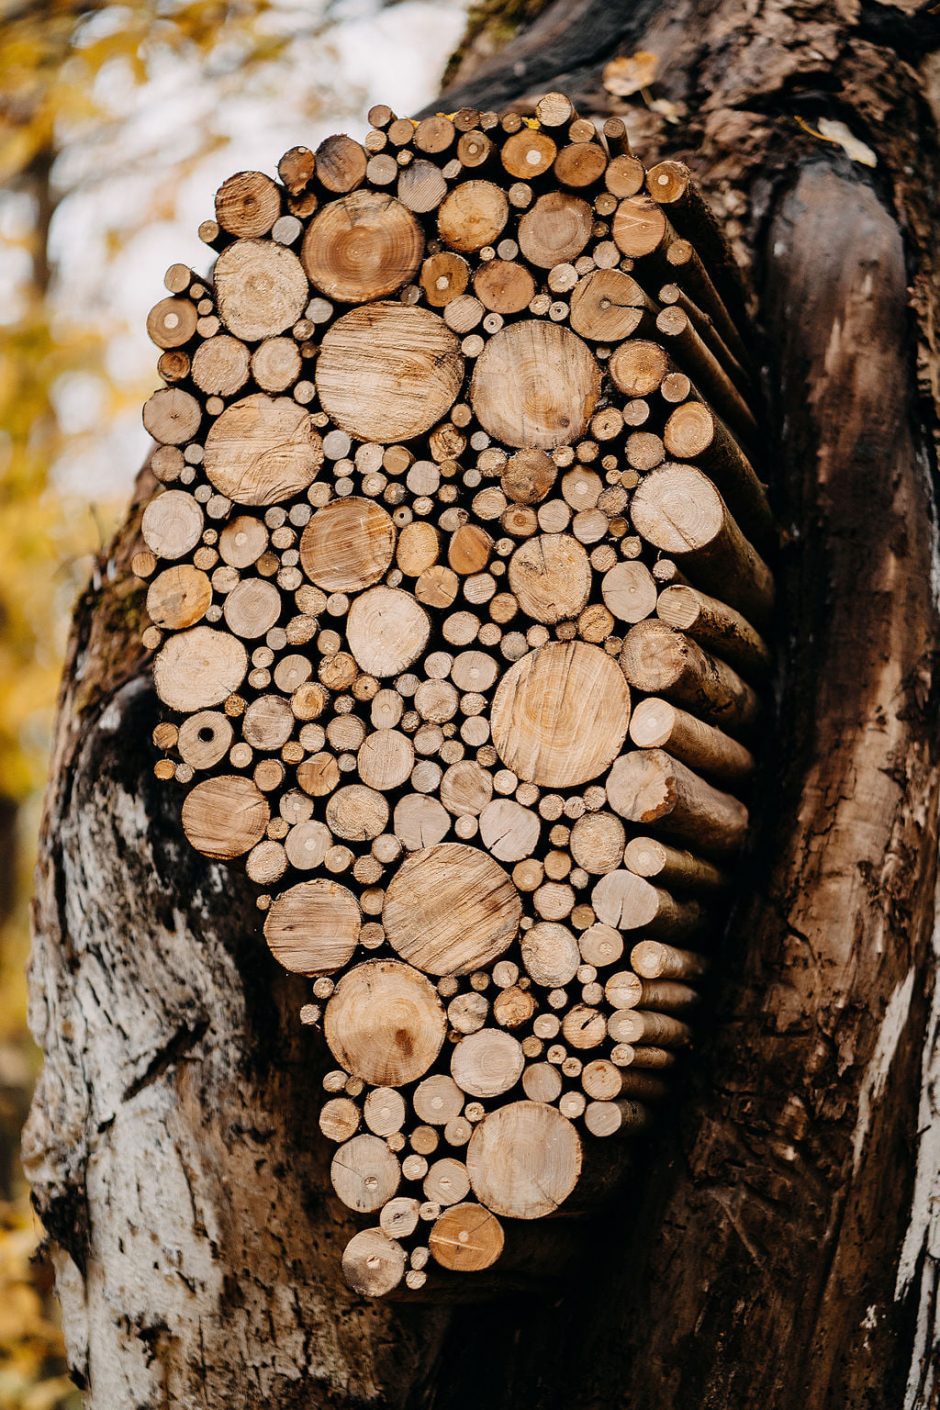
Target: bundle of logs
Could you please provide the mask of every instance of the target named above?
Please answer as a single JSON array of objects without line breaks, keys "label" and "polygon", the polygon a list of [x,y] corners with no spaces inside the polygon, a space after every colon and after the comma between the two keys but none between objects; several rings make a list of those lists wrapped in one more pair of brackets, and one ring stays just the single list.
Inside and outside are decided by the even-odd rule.
[{"label": "bundle of logs", "polygon": [[744,841],[758,694],[767,677],[773,525],[761,478],[753,370],[734,263],[687,167],[670,160],[645,171],[617,117],[597,127],[552,92],[526,117],[468,110],[411,121],[374,106],[364,144],[342,135],[285,153],[277,181],[246,171],[225,182],[200,233],[217,254],[211,277],[174,264],[148,323],[165,383],[143,410],[160,488],[145,509],[135,571],[145,579],[156,689],[168,712],[154,733],[157,776],[182,786],[181,823],[189,842],[210,859],[244,858],[274,957],[309,983],[299,1021],[321,1025],[331,1056],[319,1125],[337,1147],[331,1170],[336,1195],[369,1221],[348,1243],[343,1268],[353,1289],[374,1296],[492,1267],[529,1221],[589,1203],[623,1138],[643,1128],[689,1038],[703,948],[720,923],[731,861]]}]

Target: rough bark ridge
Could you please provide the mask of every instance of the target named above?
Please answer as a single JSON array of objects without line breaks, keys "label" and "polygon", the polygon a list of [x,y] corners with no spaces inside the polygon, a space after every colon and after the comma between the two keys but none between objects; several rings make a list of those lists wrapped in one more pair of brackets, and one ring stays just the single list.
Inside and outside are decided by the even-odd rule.
[{"label": "rough bark ridge", "polygon": [[[598,73],[613,54],[649,48],[660,56],[659,92],[687,110],[675,127],[649,112],[630,129],[644,158],[674,154],[691,160],[751,263],[776,413],[778,509],[792,536],[783,563],[781,722],[766,765],[764,837],[742,872],[741,901],[723,951],[714,1033],[702,1043],[687,1097],[642,1153],[629,1190],[603,1219],[598,1254],[545,1297],[477,1309],[371,1306],[345,1294],[337,1268],[344,1218],[329,1194],[314,1115],[321,1050],[293,1021],[290,979],[275,973],[234,873],[203,863],[179,841],[175,811],[152,780],[149,736],[156,710],[138,640],[140,603],[126,569],[137,535],[132,518],[78,609],[46,819],[33,968],[33,1024],[47,1058],[25,1144],[36,1200],[53,1242],[72,1360],[94,1407],[359,1405],[538,1407],[860,1407],[914,1410],[938,1404],[938,1257],[940,1022],[934,984],[938,791],[937,576],[935,489],[937,291],[929,198],[940,180],[935,124],[918,64],[938,42],[936,23],[904,3],[742,5],[719,0],[642,1],[629,11],[594,0],[560,0],[443,101],[493,105],[564,86],[587,112],[608,107]],[[800,132],[794,117],[839,116],[879,154],[874,173]]]}]

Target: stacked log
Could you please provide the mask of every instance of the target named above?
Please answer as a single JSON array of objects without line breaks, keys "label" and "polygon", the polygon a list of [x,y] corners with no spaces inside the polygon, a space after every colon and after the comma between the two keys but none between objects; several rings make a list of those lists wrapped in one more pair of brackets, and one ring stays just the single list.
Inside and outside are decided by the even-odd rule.
[{"label": "stacked log", "polygon": [[376,106],[363,144],[343,135],[283,155],[276,180],[246,171],[225,182],[201,233],[217,256],[208,278],[174,264],[148,324],[165,384],[143,409],[161,489],[146,507],[135,571],[148,582],[146,643],[166,716],[154,733],[157,775],[182,787],[182,831],[207,858],[244,861],[274,958],[307,983],[299,1020],[321,1026],[332,1057],[320,1119],[338,1199],[369,1221],[343,1255],[350,1286],[369,1296],[423,1288],[432,1269],[472,1275],[495,1265],[521,1225],[566,1207],[604,1144],[642,1130],[684,1048],[735,855],[747,837],[746,796],[768,663],[773,523],[760,473],[759,412],[733,263],[687,169],[669,161],[646,172],[617,118],[598,129],[557,92],[538,101],[535,120],[467,110],[413,122]]}]

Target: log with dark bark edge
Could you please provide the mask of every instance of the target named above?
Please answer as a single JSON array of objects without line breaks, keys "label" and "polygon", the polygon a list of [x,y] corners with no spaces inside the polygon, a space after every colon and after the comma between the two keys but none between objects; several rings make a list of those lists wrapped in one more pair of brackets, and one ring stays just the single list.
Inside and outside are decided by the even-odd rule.
[{"label": "log with dark bark edge", "polygon": [[[514,1407],[854,1407],[923,1410],[936,1402],[936,1228],[929,1225],[938,1172],[934,1137],[937,1015],[931,1007],[937,800],[936,603],[931,595],[936,296],[927,194],[939,184],[935,130],[916,63],[937,40],[927,21],[890,6],[777,8],[744,25],[739,5],[557,3],[442,104],[495,105],[552,87],[569,90],[583,112],[604,102],[598,71],[612,54],[646,48],[660,55],[660,93],[689,105],[689,123],[668,129],[640,109],[630,131],[645,160],[673,154],[692,163],[720,214],[748,212],[739,243],[753,255],[781,427],[777,504],[794,529],[782,634],[789,643],[777,749],[763,786],[771,803],[723,955],[719,1019],[686,1103],[653,1137],[642,1161],[656,1173],[604,1217],[603,1263],[544,1299],[445,1312],[364,1304],[344,1291],[337,1256],[349,1232],[328,1189],[314,1115],[319,1046],[289,1023],[291,985],[232,916],[250,911],[229,871],[197,861],[178,834],[176,805],[151,778],[147,738],[157,715],[138,646],[140,601],[128,578],[133,522],[79,606],[46,821],[33,978],[33,1019],[47,1059],[26,1141],[27,1163],[54,1248],[72,1363],[91,1388],[91,1409],[197,1405]],[[878,150],[874,176],[796,130],[792,114],[841,116]],[[914,315],[904,308],[910,265]]]}]

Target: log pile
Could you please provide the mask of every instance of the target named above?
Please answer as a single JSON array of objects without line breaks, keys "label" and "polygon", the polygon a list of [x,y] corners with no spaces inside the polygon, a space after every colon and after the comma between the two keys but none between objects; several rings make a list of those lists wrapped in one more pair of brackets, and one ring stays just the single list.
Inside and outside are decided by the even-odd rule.
[{"label": "log pile", "polygon": [[375,106],[364,144],[342,135],[284,154],[277,182],[256,171],[231,177],[199,232],[217,254],[210,278],[174,264],[148,324],[165,384],[143,409],[161,489],[145,509],[135,570],[146,582],[156,689],[168,712],[154,733],[157,777],[182,784],[182,831],[207,858],[245,860],[275,959],[310,983],[299,1020],[321,1025],[332,1058],[319,1125],[336,1147],[331,1174],[336,1195],[369,1222],[348,1244],[343,1267],[351,1287],[370,1296],[423,1287],[431,1269],[473,1273],[492,1267],[523,1222],[575,1207],[605,1144],[643,1129],[684,1048],[731,864],[747,835],[746,797],[768,656],[773,524],[762,480],[754,376],[733,262],[687,168],[670,161],[646,171],[616,117],[598,129],[555,92],[538,101],[535,119],[465,110],[416,122]]}]

